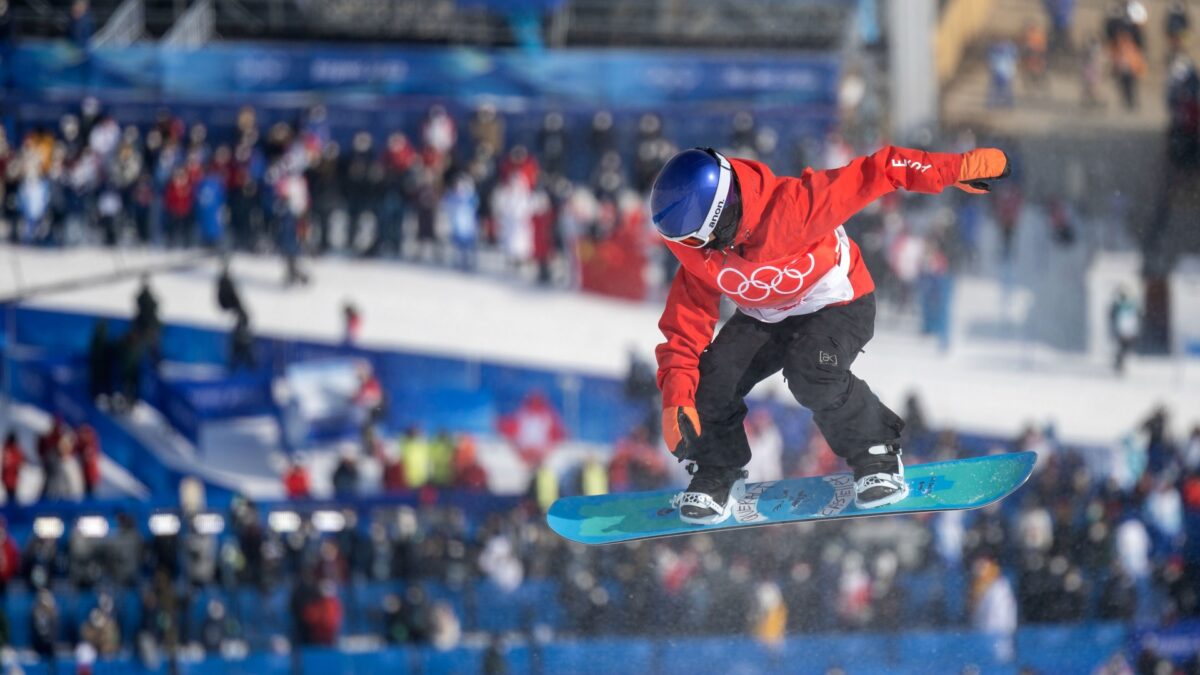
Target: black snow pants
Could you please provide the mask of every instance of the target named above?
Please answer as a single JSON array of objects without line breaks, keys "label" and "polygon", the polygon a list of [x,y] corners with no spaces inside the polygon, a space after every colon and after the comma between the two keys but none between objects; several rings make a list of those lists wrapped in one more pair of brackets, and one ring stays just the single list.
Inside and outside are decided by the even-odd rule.
[{"label": "black snow pants", "polygon": [[824,308],[812,314],[789,317],[778,323],[764,323],[738,312],[726,323],[700,358],[696,405],[701,424],[698,447],[687,457],[701,465],[741,467],[748,463],[751,453],[743,424],[748,409],[743,399],[758,382],[781,370],[796,401],[812,411],[814,421],[836,454],[851,462],[875,445],[897,442],[904,425],[903,419],[880,402],[868,385],[850,372],[850,366],[864,345],[873,337],[876,306],[874,294],[868,294],[849,304]]}]

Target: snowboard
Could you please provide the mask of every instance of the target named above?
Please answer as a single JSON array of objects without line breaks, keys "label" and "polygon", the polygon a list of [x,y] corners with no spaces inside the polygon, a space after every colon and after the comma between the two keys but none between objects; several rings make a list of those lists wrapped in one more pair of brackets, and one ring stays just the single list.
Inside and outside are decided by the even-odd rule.
[{"label": "snowboard", "polygon": [[554,501],[546,516],[551,530],[569,540],[590,545],[607,544],[688,534],[786,523],[980,508],[1000,500],[1017,490],[1031,475],[1037,454],[1029,451],[906,466],[905,477],[910,489],[909,497],[897,503],[868,510],[856,508],[853,475],[846,473],[747,484],[745,496],[736,504],[733,515],[724,522],[713,525],[695,525],[682,522],[670,500],[677,490],[567,497]]}]

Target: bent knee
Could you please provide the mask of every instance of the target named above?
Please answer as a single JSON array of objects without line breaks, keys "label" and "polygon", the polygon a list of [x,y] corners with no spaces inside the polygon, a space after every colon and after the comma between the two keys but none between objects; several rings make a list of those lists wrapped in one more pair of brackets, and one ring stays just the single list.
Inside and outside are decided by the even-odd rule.
[{"label": "bent knee", "polygon": [[820,410],[839,405],[847,396],[852,378],[849,369],[849,356],[832,340],[827,338],[803,337],[792,344],[784,370],[784,375],[790,390],[798,402],[811,410]]}]

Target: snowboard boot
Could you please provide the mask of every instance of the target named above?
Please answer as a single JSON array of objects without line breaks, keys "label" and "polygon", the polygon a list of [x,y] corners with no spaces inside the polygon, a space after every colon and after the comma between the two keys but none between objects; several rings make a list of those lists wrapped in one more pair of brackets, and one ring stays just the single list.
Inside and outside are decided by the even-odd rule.
[{"label": "snowboard boot", "polygon": [[855,505],[861,509],[870,509],[899,502],[908,496],[909,488],[904,478],[901,456],[902,450],[898,445],[890,444],[871,447],[867,453],[859,456],[851,465],[854,471],[856,498]]},{"label": "snowboard boot", "polygon": [[674,496],[672,506],[678,508],[681,520],[689,524],[710,525],[719,523],[729,519],[738,500],[744,496],[746,472],[740,468],[703,466],[693,463],[688,465],[688,472],[693,476],[686,490]]}]

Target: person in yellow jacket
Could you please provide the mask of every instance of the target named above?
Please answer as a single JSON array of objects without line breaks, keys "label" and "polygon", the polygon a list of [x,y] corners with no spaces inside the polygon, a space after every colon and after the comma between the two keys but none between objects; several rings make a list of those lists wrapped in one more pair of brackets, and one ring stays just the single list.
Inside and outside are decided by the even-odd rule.
[{"label": "person in yellow jacket", "polygon": [[544,512],[559,498],[559,477],[556,471],[544,462],[535,472],[532,485],[534,496],[540,509]]},{"label": "person in yellow jacket", "polygon": [[433,459],[430,443],[418,427],[413,426],[407,429],[399,441],[400,453],[400,460],[403,465],[407,484],[410,489],[419,489],[431,481]]},{"label": "person in yellow jacket", "polygon": [[581,494],[589,496],[607,494],[609,490],[608,479],[608,470],[605,464],[595,455],[589,455],[585,460],[581,468],[580,482]]},{"label": "person in yellow jacket", "polygon": [[787,607],[782,598],[782,594],[778,586],[772,582],[764,582],[757,588],[757,610],[754,616],[752,628],[755,639],[760,643],[769,647],[776,647],[781,646],[785,638],[788,613]]},{"label": "person in yellow jacket", "polygon": [[440,487],[448,487],[454,484],[454,465],[455,447],[453,439],[446,430],[442,430],[428,443],[430,454],[430,467],[432,483]]}]

